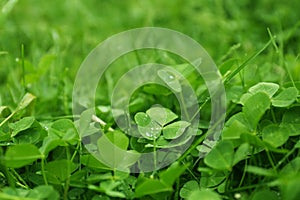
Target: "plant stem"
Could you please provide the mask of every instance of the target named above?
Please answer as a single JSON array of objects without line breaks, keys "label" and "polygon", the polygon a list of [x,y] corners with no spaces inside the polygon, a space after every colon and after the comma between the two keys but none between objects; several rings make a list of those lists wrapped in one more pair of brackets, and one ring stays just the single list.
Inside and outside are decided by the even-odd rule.
[{"label": "plant stem", "polygon": [[0,123],[0,127],[1,127],[11,118],[15,115],[16,111],[14,111]]},{"label": "plant stem", "polygon": [[235,188],[233,189],[227,191],[229,192],[236,192],[250,189],[254,188],[258,188],[269,184],[267,183],[258,183],[260,184],[255,184],[242,187]]},{"label": "plant stem", "polygon": [[16,177],[21,183],[16,182],[18,183],[16,184],[18,184],[25,189],[29,189],[29,187],[26,182],[15,170],[16,169],[11,169],[11,170]]},{"label": "plant stem", "polygon": [[21,59],[22,73],[22,82],[25,92],[26,90],[26,86],[25,82],[26,84],[25,77],[25,61],[24,48],[24,44],[22,44],[21,47]]},{"label": "plant stem", "polygon": [[15,181],[12,176],[7,167],[4,165],[0,163],[0,169],[3,173],[7,180],[9,185],[11,188],[15,188]]},{"label": "plant stem", "polygon": [[277,168],[280,167],[281,163],[282,165],[283,163],[286,159],[288,159],[289,156],[293,153],[295,153],[293,152],[297,149],[295,148],[294,148],[291,150],[286,154],[285,155],[277,164],[275,167],[275,169],[279,169]]},{"label": "plant stem", "polygon": [[[68,192],[70,184],[70,165],[67,165],[67,178],[65,182],[64,191],[63,199],[66,200],[68,200]],[[70,150],[68,146],[66,146],[66,152],[67,160],[70,160]]]},{"label": "plant stem", "polygon": [[271,38],[259,51],[255,53],[247,59],[236,69],[230,74],[227,77],[224,81],[224,85],[227,85],[232,78],[236,76],[235,75],[239,73],[241,70],[247,66],[247,64],[253,60],[259,55],[272,43],[273,39]]},{"label": "plant stem", "polygon": [[196,116],[198,115],[201,110],[205,105],[211,98],[209,97],[207,97],[203,103],[201,105],[193,116],[190,121],[193,121]]},{"label": "plant stem", "polygon": [[243,174],[238,187],[241,187],[243,182],[244,182],[245,177],[247,172],[246,172],[245,168],[246,169],[248,162],[247,158],[245,161],[245,166],[243,172]]},{"label": "plant stem", "polygon": [[157,163],[156,148],[156,139],[154,139],[153,144],[154,144],[153,147],[153,155],[154,169],[153,173],[155,173],[157,168]]},{"label": "plant stem", "polygon": [[178,162],[182,162],[197,146],[205,139],[206,134],[204,134],[198,138],[191,146],[178,160]]},{"label": "plant stem", "polygon": [[45,165],[44,167],[45,163],[45,158],[43,155],[43,158],[41,160],[41,171],[45,185],[48,185],[48,183],[45,171]]},{"label": "plant stem", "polygon": [[78,152],[79,152],[80,145],[80,141],[78,141],[76,148],[70,160],[73,162],[74,159],[77,153]]},{"label": "plant stem", "polygon": [[268,149],[266,149],[266,153],[269,161],[272,167],[275,171],[277,173],[276,167],[274,163],[272,158]]},{"label": "plant stem", "polygon": [[180,184],[180,180],[179,177],[176,181],[176,191],[174,195],[174,200],[178,200],[179,198]]},{"label": "plant stem", "polygon": [[[106,124],[106,122],[105,122],[101,119],[95,115],[92,115],[92,119],[93,121],[98,123],[102,126],[104,127]],[[109,131],[113,132],[115,130],[113,128],[109,127],[108,130]]]},{"label": "plant stem", "polygon": [[273,109],[272,108],[270,109],[272,118],[274,123],[277,123],[276,117]]},{"label": "plant stem", "polygon": [[186,105],[184,101],[183,95],[181,91],[180,94],[180,101],[181,101],[183,105],[182,104],[183,108],[183,111],[185,115],[185,116],[187,119],[187,121],[190,121],[190,117],[186,107],[185,105]]},{"label": "plant stem", "polygon": [[[187,170],[195,180],[196,181],[198,182],[198,179],[197,178],[192,171],[191,171],[188,167]],[[182,163],[185,165],[185,163],[183,161]],[[191,167],[194,168],[194,166]]]},{"label": "plant stem", "polygon": [[[245,61],[236,69],[224,79],[223,80],[224,85],[225,87],[228,83],[229,85],[230,80],[244,68],[248,65],[247,64],[253,60],[259,55],[271,44],[273,39],[271,38],[259,51],[255,53],[251,56]],[[194,115],[191,119],[191,121],[193,120],[203,107],[211,98],[210,95],[202,104]]]}]

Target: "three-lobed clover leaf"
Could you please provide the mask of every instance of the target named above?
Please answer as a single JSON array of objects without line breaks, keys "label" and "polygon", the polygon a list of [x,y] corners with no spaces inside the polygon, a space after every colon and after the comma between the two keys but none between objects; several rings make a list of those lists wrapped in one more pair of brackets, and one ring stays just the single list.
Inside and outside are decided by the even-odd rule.
[{"label": "three-lobed clover leaf", "polygon": [[177,121],[163,128],[163,135],[165,139],[175,139],[181,136],[189,125],[190,125],[190,123],[185,121]]},{"label": "three-lobed clover leaf", "polygon": [[147,126],[138,126],[138,129],[142,136],[147,139],[152,140],[154,140],[158,138],[161,134],[162,127],[157,123],[155,121],[151,121]]},{"label": "three-lobed clover leaf", "polygon": [[138,126],[140,126],[144,127],[148,125],[151,121],[151,118],[147,114],[142,112],[138,112],[135,116],[134,118],[136,123],[137,123]]},{"label": "three-lobed clover leaf", "polygon": [[161,106],[157,106],[157,105],[152,107],[146,111],[147,115],[153,120],[160,124],[162,126],[163,126],[169,123],[178,118],[178,116],[170,110]]},{"label": "three-lobed clover leaf", "polygon": [[[190,125],[190,123],[186,121],[178,121],[170,123],[179,117],[170,110],[166,108],[159,106],[153,106],[145,112],[138,112],[134,117],[136,123],[137,123],[140,134],[145,138],[149,140],[154,140],[159,139],[157,142],[163,141],[164,145],[169,139],[175,139],[181,136]],[[163,134],[161,137],[161,132]]]},{"label": "three-lobed clover leaf", "polygon": [[286,107],[290,106],[293,102],[297,100],[298,90],[294,87],[290,87],[283,90],[283,91],[273,98],[272,99],[272,105],[276,107]]}]

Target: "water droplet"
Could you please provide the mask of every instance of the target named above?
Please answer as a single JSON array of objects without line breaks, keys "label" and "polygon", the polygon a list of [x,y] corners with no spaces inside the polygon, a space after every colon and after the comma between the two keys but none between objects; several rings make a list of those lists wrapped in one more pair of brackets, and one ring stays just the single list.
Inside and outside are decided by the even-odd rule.
[{"label": "water droplet", "polygon": [[153,137],[153,135],[151,133],[147,132],[144,134],[148,137]]},{"label": "water droplet", "polygon": [[171,79],[174,79],[174,77],[175,76],[171,75],[170,74],[169,79],[173,80]]}]

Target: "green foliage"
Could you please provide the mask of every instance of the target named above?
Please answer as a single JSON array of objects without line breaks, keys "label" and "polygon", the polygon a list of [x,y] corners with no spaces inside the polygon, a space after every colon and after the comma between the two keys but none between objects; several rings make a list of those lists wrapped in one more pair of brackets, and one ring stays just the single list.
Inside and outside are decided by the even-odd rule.
[{"label": "green foliage", "polygon": [[5,164],[7,167],[18,168],[25,166],[32,163],[33,162],[38,159],[41,158],[41,154],[36,146],[35,146],[31,144],[20,144],[18,145],[9,147],[6,152],[5,157]]},{"label": "green foliage", "polygon": [[298,92],[298,90],[294,87],[290,87],[285,89],[274,98],[272,100],[272,105],[276,107],[286,107],[290,106],[293,102],[297,100]]},{"label": "green foliage", "polygon": [[289,135],[287,134],[289,130],[288,129],[283,127],[279,127],[278,125],[272,124],[263,128],[262,132],[262,136],[263,140],[264,141],[270,144],[275,147],[278,147],[283,145],[284,144],[285,144],[289,137]]},{"label": "green foliage", "polygon": [[187,182],[183,185],[183,186],[180,191],[180,197],[184,198],[188,198],[194,190],[195,191],[196,191],[200,189],[198,182],[194,180],[192,180]]},{"label": "green foliage", "polygon": [[272,191],[268,189],[264,189],[262,190],[256,191],[256,192],[252,194],[251,200],[257,200],[265,198],[268,199],[274,200],[278,200],[281,198],[279,197],[278,196],[275,191]]},{"label": "green foliage", "polygon": [[27,200],[35,200],[39,199],[50,200],[58,200],[59,198],[59,194],[52,186],[40,185],[42,186],[38,186],[31,190],[17,189],[7,188],[3,188],[3,192],[1,193],[0,194],[0,198],[4,200],[14,200],[18,199]]},{"label": "green foliage", "polygon": [[165,139],[174,139],[179,137],[183,134],[185,130],[190,124],[189,122],[183,121],[178,121],[164,127],[163,130],[163,135]]},{"label": "green foliage", "polygon": [[268,95],[270,99],[275,93],[276,93],[279,88],[279,85],[275,83],[261,82],[253,86],[249,89],[249,93],[254,94],[260,92],[262,92]]},{"label": "green foliage", "polygon": [[61,159],[63,160],[58,160],[52,161],[46,164],[45,167],[47,177],[48,181],[53,183],[54,184],[59,184],[64,182],[76,168],[76,165],[69,160]]},{"label": "green foliage", "polygon": [[182,89],[178,79],[175,74],[169,71],[165,70],[160,70],[158,71],[158,75],[173,91],[177,92],[177,93],[182,91]]},{"label": "green foliage", "polygon": [[216,193],[212,191],[208,190],[202,190],[204,191],[199,190],[197,191],[193,191],[189,196],[187,199],[190,200],[196,200],[200,199],[207,200],[221,200],[220,196]]},{"label": "green foliage", "polygon": [[230,141],[225,141],[220,143],[205,157],[204,161],[205,163],[205,164],[213,168],[221,170],[231,170],[232,164],[233,162],[234,148]]},{"label": "green foliage", "polygon": [[168,109],[167,108],[163,108],[159,106],[154,106],[146,111],[149,117],[158,123],[162,126],[163,126],[174,120],[178,118],[178,116],[174,113]]},{"label": "green foliage", "polygon": [[[141,152],[150,147],[152,147],[155,153],[155,148],[170,148],[182,145],[189,140],[191,135],[187,128],[192,124],[186,121],[178,121],[172,122],[179,117],[170,110],[166,108],[159,106],[155,105],[148,109],[146,113],[140,112],[137,113],[134,118],[136,123],[138,126],[138,131],[143,138],[137,140],[133,140],[133,146],[138,147]],[[177,142],[173,140],[178,139]]]},{"label": "green foliage", "polygon": [[243,114],[244,114],[247,121],[252,130],[256,128],[259,121],[264,114],[267,109],[269,109],[270,104],[270,100],[268,96],[264,93],[260,92],[252,95],[246,100],[243,109]]},{"label": "green foliage", "polygon": [[136,189],[135,196],[137,197],[141,197],[147,195],[155,194],[158,193],[169,192],[173,191],[172,186],[174,183],[186,169],[186,166],[182,166],[177,163],[172,164],[167,170],[162,171],[159,175],[159,180],[151,178],[140,177],[139,183]]},{"label": "green foliage", "polygon": [[131,150],[127,151],[123,149],[120,148],[124,147],[123,148],[127,146],[128,144],[128,138],[125,136],[118,137],[117,141],[113,138],[116,134],[114,136],[109,138],[109,137],[105,135],[98,139],[97,143],[99,154],[100,154],[98,158],[101,161],[105,164],[111,166],[116,169],[123,169],[125,170],[132,165],[137,161],[140,155],[136,152]]},{"label": "green foliage", "polygon": [[[186,199],[190,200],[251,199],[297,200],[300,195],[300,106],[299,102],[300,76],[299,51],[300,47],[299,14],[300,1],[275,1],[265,0],[245,1],[208,1],[204,3],[197,1],[131,1],[82,1],[62,2],[58,0],[48,1],[12,1],[0,1],[0,199],[15,200],[89,199],[96,200],[121,199]],[[100,42],[113,34],[136,27],[147,26],[165,27],[184,33],[203,45],[215,61],[222,76],[227,98],[226,119],[220,141],[212,148],[214,141],[202,142],[208,132],[212,112],[210,95],[203,79],[185,58],[160,50],[147,49],[131,52],[114,61],[99,82],[95,98],[95,110],[96,120],[87,113],[83,113],[80,121],[82,129],[92,126],[91,131],[82,136],[73,121],[79,117],[72,115],[72,92],[75,75],[86,55]],[[158,79],[165,85],[147,84],[134,91],[129,103],[130,129],[119,129],[112,115],[111,98],[116,84],[123,74],[133,67],[147,63],[160,63],[171,67],[157,71]],[[180,102],[186,88],[185,78],[197,95],[200,119],[199,126],[193,123],[192,116],[182,118],[191,107],[192,102]],[[165,159],[178,158],[177,152],[192,138],[194,139],[177,162],[153,172],[130,173],[130,169],[145,165],[158,166]],[[139,162],[140,153],[154,152],[147,164]],[[166,151],[171,148],[175,152],[170,157],[156,156],[157,150]],[[87,147],[81,143],[87,141],[86,136],[95,143]],[[210,152],[202,159],[201,147]]]}]

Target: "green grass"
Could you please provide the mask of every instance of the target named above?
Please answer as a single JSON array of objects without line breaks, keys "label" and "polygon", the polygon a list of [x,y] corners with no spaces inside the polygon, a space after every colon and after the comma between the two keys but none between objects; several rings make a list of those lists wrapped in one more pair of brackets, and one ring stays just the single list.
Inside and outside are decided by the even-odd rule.
[{"label": "green grass", "polygon": [[[285,2],[275,0],[245,1],[212,1],[200,2],[195,0],[155,1],[148,0],[108,1],[87,0],[61,1],[13,1],[0,0],[0,199],[16,200],[51,199],[147,199],[224,199],[269,199],[296,200],[300,195],[299,185],[300,181],[300,103],[300,63],[299,59],[300,39],[300,1],[294,0]],[[123,172],[106,166],[92,156],[83,144],[73,121],[72,108],[72,91],[77,71],[89,52],[101,42],[114,34],[134,28],[147,26],[163,27],[182,32],[200,43],[208,52],[221,72],[227,96],[226,118],[221,140],[205,158],[199,158],[202,143],[207,132],[211,111],[209,96],[202,80],[177,56],[163,51],[143,50],[129,53],[114,62],[99,83],[97,90],[95,127],[102,130],[114,144],[125,151],[154,152],[171,144],[170,140],[191,132],[190,123],[180,118],[180,105],[170,90],[154,84],[139,88],[131,97],[129,111],[138,128],[138,133],[144,137],[137,139],[121,131],[111,115],[110,96],[116,83],[123,73],[134,66],[152,62],[158,62],[181,70],[197,94],[201,119],[192,144],[182,156],[172,165],[150,172],[137,174],[126,172],[133,163],[114,161],[116,165],[125,166]],[[147,164],[154,168],[158,165],[162,158],[154,156]],[[158,128],[161,132],[151,138],[145,133],[152,128]],[[167,109],[171,117],[162,122],[161,110]],[[101,150],[104,138],[96,138],[96,149]],[[164,107],[157,110],[150,108],[155,104],[160,104]],[[178,132],[180,124],[185,129]]]}]

